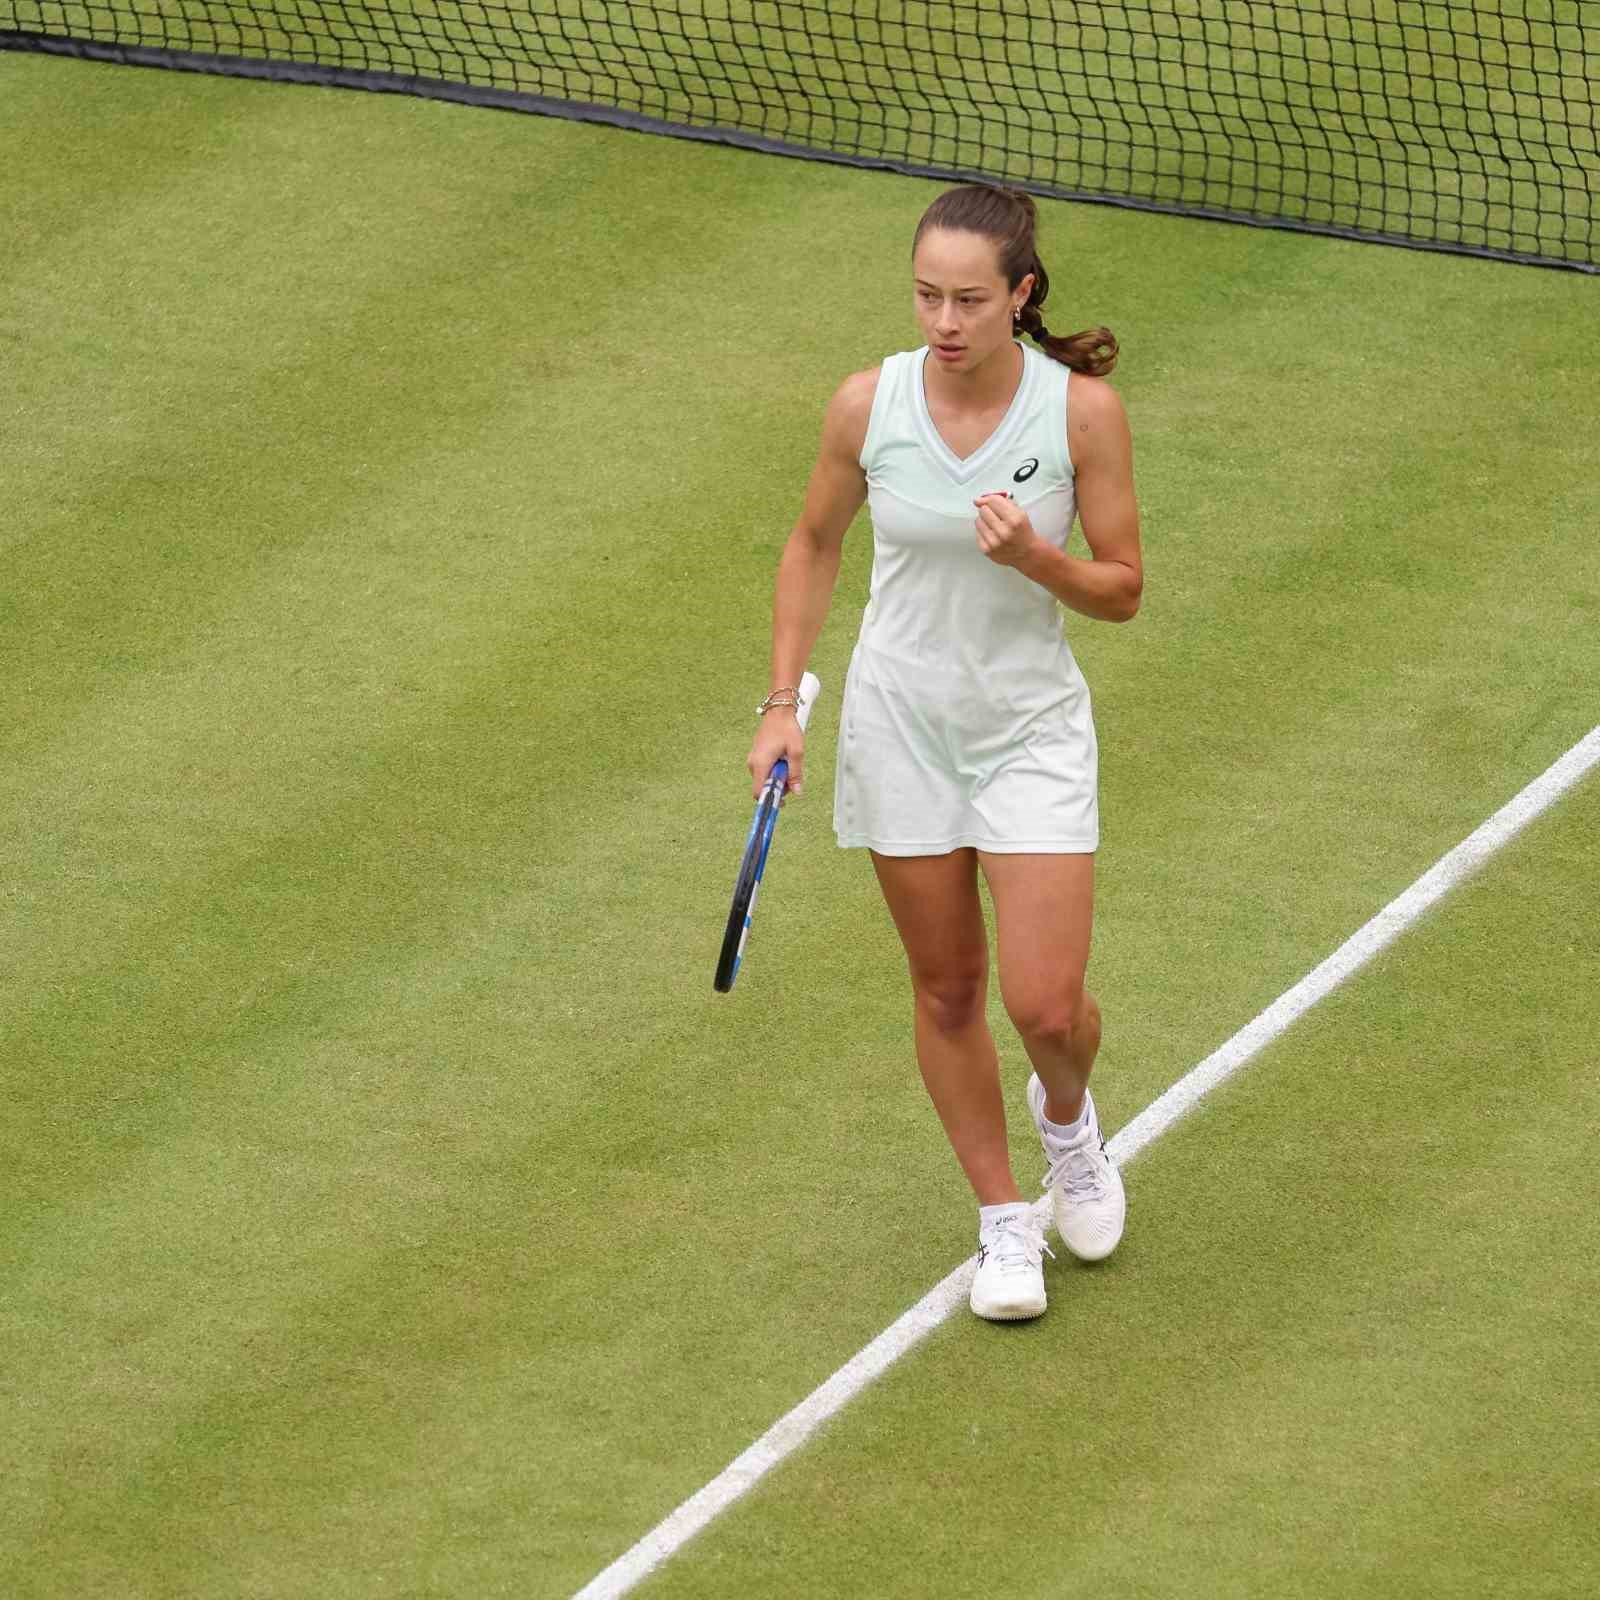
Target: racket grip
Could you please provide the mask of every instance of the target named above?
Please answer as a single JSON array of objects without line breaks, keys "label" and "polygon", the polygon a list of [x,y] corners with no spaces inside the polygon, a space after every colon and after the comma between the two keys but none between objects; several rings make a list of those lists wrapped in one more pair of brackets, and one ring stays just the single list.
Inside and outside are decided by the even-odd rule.
[{"label": "racket grip", "polygon": [[[803,674],[799,690],[799,704],[796,710],[796,719],[803,733],[809,720],[810,713],[821,688],[820,681],[815,674],[808,671]],[[789,770],[787,758],[780,758],[770,771],[763,790],[775,788],[780,797],[784,792]]]},{"label": "racket grip", "polygon": [[799,703],[796,712],[796,719],[802,731],[806,729],[812,708],[821,691],[820,681],[815,674],[809,671],[803,673],[798,693]]}]

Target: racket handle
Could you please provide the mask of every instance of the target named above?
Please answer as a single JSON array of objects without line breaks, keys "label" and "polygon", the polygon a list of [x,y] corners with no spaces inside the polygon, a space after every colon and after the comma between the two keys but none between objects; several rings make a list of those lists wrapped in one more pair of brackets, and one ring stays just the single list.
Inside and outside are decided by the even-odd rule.
[{"label": "racket handle", "polygon": [[[808,671],[803,674],[799,690],[799,704],[796,710],[796,719],[803,733],[809,720],[810,713],[821,688],[820,681],[815,674]],[[781,757],[770,771],[762,792],[775,787],[780,796],[784,791],[789,769],[787,760]]]},{"label": "racket handle", "polygon": [[803,673],[798,693],[799,703],[796,712],[797,721],[802,731],[806,729],[812,709],[821,691],[820,681],[815,674],[809,671]]},{"label": "racket handle", "polygon": [[[814,674],[808,671],[803,674],[799,690],[799,704],[796,710],[796,719],[802,731],[806,728],[813,707],[821,689],[820,681]],[[781,757],[770,772],[764,788],[775,788],[780,795],[784,792],[789,769],[787,760]]]}]

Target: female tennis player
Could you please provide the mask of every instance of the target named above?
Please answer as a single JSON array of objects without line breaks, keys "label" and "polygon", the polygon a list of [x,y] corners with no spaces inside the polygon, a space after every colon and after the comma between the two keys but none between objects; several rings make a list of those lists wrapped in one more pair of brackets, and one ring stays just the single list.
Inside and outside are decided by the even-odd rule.
[{"label": "female tennis player", "polygon": [[[982,871],[994,903],[1001,998],[1033,1067],[1026,1098],[1042,1140],[1057,1229],[1069,1249],[1087,1261],[1108,1256],[1124,1230],[1124,1186],[1105,1150],[1088,1081],[1101,1036],[1100,1010],[1085,988],[1098,831],[1097,748],[1088,689],[1064,636],[1057,601],[1086,617],[1123,622],[1138,610],[1143,574],[1128,425],[1118,396],[1101,378],[1115,364],[1116,342],[1105,328],[1057,338],[1041,320],[1050,282],[1035,248],[1036,207],[1025,194],[970,184],[944,192],[921,217],[913,242],[914,307],[925,345],[846,378],[830,402],[802,512],[785,545],[776,582],[771,686],[748,763],[757,788],[780,756],[790,761],[789,793],[803,792],[804,741],[794,713],[797,685],[829,610],[845,531],[865,499],[875,532],[871,592],[846,680],[835,788],[835,827],[841,847],[866,847],[909,960],[916,1050],[925,1085],[979,1203],[979,1251],[970,1304],[980,1317],[1014,1321],[1044,1312],[1043,1235],[1012,1174],[996,1045],[985,1018],[990,955],[976,879]],[[1088,557],[1064,553],[1075,516],[1081,521]]]}]

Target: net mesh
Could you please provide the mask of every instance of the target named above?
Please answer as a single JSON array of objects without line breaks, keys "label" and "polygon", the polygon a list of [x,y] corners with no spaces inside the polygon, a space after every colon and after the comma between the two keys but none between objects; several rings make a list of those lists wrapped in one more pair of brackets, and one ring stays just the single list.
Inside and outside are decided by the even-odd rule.
[{"label": "net mesh", "polygon": [[1053,193],[1597,270],[1596,192],[1600,192],[1600,6],[1589,0],[1192,0],[1057,0],[1048,4],[683,0],[671,5],[572,0],[445,4],[437,0],[0,0],[0,43],[126,60],[429,93],[581,116],[934,175],[979,175]]}]

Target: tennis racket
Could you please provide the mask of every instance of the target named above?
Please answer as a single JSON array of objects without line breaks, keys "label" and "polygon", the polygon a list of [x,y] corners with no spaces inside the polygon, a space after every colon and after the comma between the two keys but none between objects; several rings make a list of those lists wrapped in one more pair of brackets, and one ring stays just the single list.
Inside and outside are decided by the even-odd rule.
[{"label": "tennis racket", "polygon": [[[781,758],[774,766],[760,792],[738,872],[714,980],[714,989],[722,994],[731,990],[741,965],[757,899],[788,776],[788,761]],[[807,671],[802,677],[796,716],[802,731],[822,686],[815,675]]]}]

